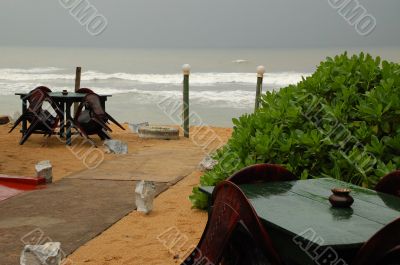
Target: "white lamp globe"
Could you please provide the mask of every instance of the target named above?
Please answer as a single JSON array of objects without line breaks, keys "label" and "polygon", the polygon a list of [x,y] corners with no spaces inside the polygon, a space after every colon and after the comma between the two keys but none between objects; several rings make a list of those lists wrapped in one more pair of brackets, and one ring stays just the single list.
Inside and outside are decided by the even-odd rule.
[{"label": "white lamp globe", "polygon": [[257,76],[259,77],[263,77],[263,76],[265,72],[265,67],[262,65],[261,65],[257,67]]},{"label": "white lamp globe", "polygon": [[188,75],[190,74],[191,66],[189,64],[185,64],[182,66],[182,70],[184,75]]}]

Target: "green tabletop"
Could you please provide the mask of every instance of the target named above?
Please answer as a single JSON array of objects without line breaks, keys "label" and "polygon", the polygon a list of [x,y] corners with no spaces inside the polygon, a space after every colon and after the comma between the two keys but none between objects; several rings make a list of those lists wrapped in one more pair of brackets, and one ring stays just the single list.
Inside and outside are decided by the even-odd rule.
[{"label": "green tabletop", "polygon": [[[239,186],[251,202],[257,213],[271,235],[281,255],[286,255],[300,264],[313,264],[310,260],[310,255],[306,255],[295,243],[299,238],[318,247],[330,247],[340,252],[346,252],[347,256],[351,255],[376,232],[390,222],[400,217],[400,199],[390,195],[380,193],[333,179],[324,178],[318,179],[243,185]],[[332,208],[327,198],[332,194],[330,190],[335,187],[346,187],[352,189],[352,195],[355,203],[349,208]],[[210,195],[214,187],[201,187],[202,191]]]}]

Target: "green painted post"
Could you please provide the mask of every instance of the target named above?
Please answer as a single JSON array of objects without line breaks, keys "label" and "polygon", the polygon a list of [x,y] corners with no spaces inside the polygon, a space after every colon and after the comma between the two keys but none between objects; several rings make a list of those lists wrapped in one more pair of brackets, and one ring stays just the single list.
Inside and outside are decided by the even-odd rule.
[{"label": "green painted post", "polygon": [[[81,77],[81,67],[76,67],[75,85],[74,93],[75,92],[79,89],[80,89]],[[75,115],[76,111],[77,111],[79,103],[78,105],[78,103],[74,103],[74,110],[73,114]]]},{"label": "green painted post", "polygon": [[184,64],[182,68],[184,77],[183,82],[183,123],[184,137],[189,138],[189,82],[190,68],[191,68],[189,64]]},{"label": "green painted post", "polygon": [[260,103],[260,99],[262,91],[263,76],[265,72],[265,67],[261,65],[257,67],[257,83],[256,90],[255,107],[255,111],[257,111],[259,107]]}]

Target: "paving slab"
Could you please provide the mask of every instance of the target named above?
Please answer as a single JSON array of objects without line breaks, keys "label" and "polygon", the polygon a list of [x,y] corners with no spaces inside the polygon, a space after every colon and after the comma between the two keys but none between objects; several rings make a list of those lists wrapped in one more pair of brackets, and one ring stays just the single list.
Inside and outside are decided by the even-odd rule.
[{"label": "paving slab", "polygon": [[[20,253],[25,243],[44,243],[39,241],[61,241],[62,249],[67,256],[76,249],[108,228],[127,214],[135,209],[134,196],[135,181],[90,180],[72,179],[64,179],[50,185],[45,189],[26,192],[0,202],[0,265],[18,265]],[[166,184],[156,183],[158,194],[167,188]]]},{"label": "paving slab", "polygon": [[170,183],[168,184],[174,184],[195,170],[205,153],[200,148],[175,145],[168,145],[163,147],[155,146],[129,154],[121,156],[117,159],[103,162],[97,168],[83,171],[72,174],[67,178],[88,179],[117,180],[141,180]]}]

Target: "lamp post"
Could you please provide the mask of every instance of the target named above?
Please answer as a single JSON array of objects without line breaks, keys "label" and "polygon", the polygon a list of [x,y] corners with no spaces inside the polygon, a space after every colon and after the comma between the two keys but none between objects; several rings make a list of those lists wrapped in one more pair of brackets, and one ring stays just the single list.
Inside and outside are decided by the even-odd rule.
[{"label": "lamp post", "polygon": [[[76,67],[75,85],[75,87],[74,91],[76,92],[79,88],[80,90],[81,76],[81,67]],[[74,116],[78,108],[78,103],[74,103]]]},{"label": "lamp post", "polygon": [[183,76],[183,123],[184,137],[189,138],[189,77],[191,68],[189,64],[185,64],[182,66]]},{"label": "lamp post", "polygon": [[255,111],[259,108],[260,102],[260,98],[262,90],[263,76],[265,72],[265,67],[261,65],[257,67],[257,83],[256,90],[255,107]]}]

